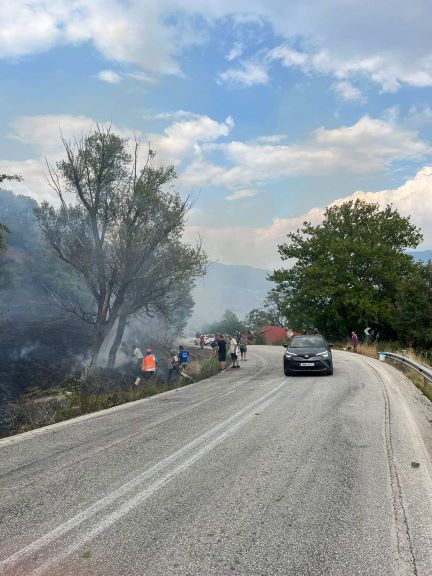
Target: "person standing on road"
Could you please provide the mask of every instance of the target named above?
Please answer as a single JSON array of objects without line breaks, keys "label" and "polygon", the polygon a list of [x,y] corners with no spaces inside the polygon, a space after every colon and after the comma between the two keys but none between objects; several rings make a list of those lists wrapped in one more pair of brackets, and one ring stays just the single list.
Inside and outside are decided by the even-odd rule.
[{"label": "person standing on road", "polygon": [[352,344],[353,348],[353,351],[356,352],[358,347],[359,342],[357,334],[353,331],[352,330],[351,339]]},{"label": "person standing on road", "polygon": [[245,334],[243,334],[240,339],[239,348],[240,348],[241,360],[245,361],[247,360],[246,356],[247,352],[247,338]]},{"label": "person standing on road", "polygon": [[205,349],[204,348],[205,338],[204,334],[201,334],[199,338],[199,342],[201,350]]},{"label": "person standing on road", "polygon": [[148,348],[144,357],[142,361],[142,370],[144,377],[148,379],[154,376],[156,372],[156,368],[158,361],[157,357],[153,353],[151,348]]},{"label": "person standing on road", "polygon": [[237,341],[233,336],[229,336],[229,347],[232,363],[231,369],[232,368],[240,368],[239,364],[238,363],[238,346]]},{"label": "person standing on road", "polygon": [[226,342],[222,334],[218,334],[217,337],[217,348],[218,360],[220,365],[220,369],[221,371],[225,371],[226,354],[227,350]]},{"label": "person standing on road", "polygon": [[141,350],[138,346],[137,344],[134,344],[132,349],[132,353],[131,354],[134,359],[135,357],[136,365],[136,371],[137,375],[134,385],[138,386],[141,380],[140,375],[141,377],[142,365],[143,355]]}]

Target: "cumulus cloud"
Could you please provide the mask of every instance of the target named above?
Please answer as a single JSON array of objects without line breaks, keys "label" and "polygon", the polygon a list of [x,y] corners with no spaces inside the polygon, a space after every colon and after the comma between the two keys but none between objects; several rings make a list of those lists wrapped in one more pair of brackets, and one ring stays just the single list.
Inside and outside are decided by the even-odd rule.
[{"label": "cumulus cloud", "polygon": [[[189,238],[194,239],[199,235],[202,239],[210,258],[220,260],[228,264],[244,264],[269,269],[273,269],[284,265],[280,259],[277,250],[277,246],[286,241],[286,235],[290,232],[294,232],[301,227],[304,221],[309,221],[316,225],[322,221],[325,207],[316,207],[303,214],[288,218],[275,218],[268,227],[253,228],[245,227],[222,227],[205,228],[196,224],[188,227],[187,232]],[[410,216],[412,222],[421,228],[424,236],[424,241],[420,249],[432,249],[432,166],[425,166],[413,177],[399,187],[375,192],[359,191],[335,201],[329,205],[339,205],[349,200],[362,199],[369,202],[378,203],[381,209],[390,204],[404,216]]]},{"label": "cumulus cloud", "polygon": [[[288,3],[283,0],[222,0],[204,3],[198,0],[130,0],[126,2],[119,0],[19,0],[3,0],[0,4],[0,58],[14,58],[47,50],[57,45],[90,42],[108,60],[133,66],[157,76],[161,74],[181,74],[179,56],[185,48],[208,41],[215,22],[229,17],[240,27],[256,26],[257,22],[270,22],[277,37],[283,37],[286,41],[273,51],[270,58],[278,59],[286,66],[295,66],[305,71],[332,75],[338,80],[347,80],[361,74],[379,85],[383,91],[397,90],[403,84],[420,87],[432,86],[432,60],[430,46],[430,3],[426,0],[417,0],[414,9],[411,3],[385,0],[365,6],[363,0],[335,0]],[[247,72],[254,72],[255,82],[266,83],[266,71],[255,62],[253,70],[240,67],[226,72],[227,80],[246,83]],[[232,47],[227,60],[239,58],[241,45]]]},{"label": "cumulus cloud", "polygon": [[423,245],[427,248],[432,248],[432,166],[426,166],[418,171],[416,175],[397,188],[383,190],[376,192],[357,191],[351,195],[334,201],[332,204],[338,205],[349,200],[361,199],[370,202],[378,203],[382,209],[387,205],[391,204],[404,216],[411,217],[412,222],[421,228],[424,236]]},{"label": "cumulus cloud", "polygon": [[245,142],[233,141],[225,143],[213,143],[203,147],[204,151],[217,150],[225,156],[228,167],[212,164],[203,156],[196,157],[185,169],[182,175],[182,181],[196,187],[211,183],[231,188],[250,187],[285,177],[301,175],[315,175],[345,172],[358,174],[383,172],[396,160],[419,160],[432,154],[432,149],[429,144],[421,139],[417,131],[400,125],[391,115],[386,119],[376,119],[365,115],[352,125],[331,129],[321,127],[314,131],[310,138],[302,144],[284,144],[268,142]]},{"label": "cumulus cloud", "polygon": [[[394,161],[409,160],[418,161],[432,154],[432,148],[420,138],[416,129],[398,123],[396,115],[389,113],[385,119],[376,119],[365,115],[352,125],[329,129],[321,127],[314,131],[303,143],[290,144],[282,143],[283,135],[272,135],[246,142],[228,139],[235,124],[231,116],[220,122],[212,118],[183,111],[168,113],[173,121],[160,133],[137,133],[121,127],[112,126],[113,131],[123,137],[132,139],[136,136],[143,142],[148,142],[162,163],[173,163],[178,169],[179,174],[178,185],[183,188],[199,188],[207,185],[223,187],[231,191],[230,198],[238,191],[251,190],[276,180],[299,175],[322,175],[339,173],[368,174],[384,172]],[[96,126],[95,120],[84,116],[59,115],[22,116],[15,121],[10,137],[34,148],[33,159],[41,159],[41,171],[44,170],[42,158],[47,157],[51,162],[59,159],[64,153],[60,135],[68,139],[84,134]],[[221,160],[216,164],[212,160],[215,156]]]},{"label": "cumulus cloud", "polygon": [[200,156],[202,143],[208,143],[216,141],[220,138],[228,135],[235,124],[231,116],[227,117],[224,122],[218,122],[207,116],[194,116],[190,117],[186,116],[186,120],[174,122],[166,128],[162,134],[153,134],[147,135],[153,149],[154,148],[164,161],[171,162],[177,165],[181,164],[185,159],[194,156]]},{"label": "cumulus cloud", "polygon": [[[22,190],[27,194],[37,199],[48,198],[54,199],[54,193],[49,190],[45,174],[46,170],[45,158],[52,164],[64,156],[64,149],[61,139],[72,140],[88,133],[96,127],[97,121],[85,116],[61,115],[20,116],[14,123],[9,137],[32,147],[34,151],[34,158],[10,163],[14,168],[6,172],[22,174],[26,178]],[[161,133],[143,133],[130,130],[108,123],[99,123],[106,126],[111,125],[112,131],[124,138],[134,141],[135,137],[143,143],[148,142],[157,153],[157,157],[162,164],[172,163],[178,166],[193,159],[202,157],[202,146],[216,141],[220,138],[228,136],[234,125],[233,118],[229,116],[221,123],[207,116],[203,116],[183,111],[177,111],[167,116],[179,119],[174,121]],[[142,145],[141,152],[143,158],[147,152],[147,147]],[[178,182],[181,186],[181,177]]]}]

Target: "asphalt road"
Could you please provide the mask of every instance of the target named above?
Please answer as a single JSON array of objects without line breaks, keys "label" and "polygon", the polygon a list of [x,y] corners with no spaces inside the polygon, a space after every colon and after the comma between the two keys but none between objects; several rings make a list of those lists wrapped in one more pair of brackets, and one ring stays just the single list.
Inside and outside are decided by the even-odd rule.
[{"label": "asphalt road", "polygon": [[206,381],[125,406],[0,441],[0,575],[97,576],[220,576],[241,574],[247,576],[394,576],[432,576],[432,539],[431,406],[399,372],[380,362],[349,353],[335,352],[335,375],[284,377],[282,369],[282,348],[251,347],[248,362],[243,362],[240,370],[229,370]]}]

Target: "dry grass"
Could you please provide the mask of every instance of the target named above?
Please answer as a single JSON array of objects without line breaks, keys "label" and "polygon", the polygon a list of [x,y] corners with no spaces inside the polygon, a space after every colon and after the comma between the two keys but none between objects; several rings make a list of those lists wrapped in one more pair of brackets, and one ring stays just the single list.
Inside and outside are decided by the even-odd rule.
[{"label": "dry grass", "polygon": [[151,396],[208,378],[219,372],[219,365],[216,357],[211,350],[194,350],[186,372],[191,379],[181,378],[168,382],[155,378],[147,380],[142,379],[139,386],[133,386],[134,376],[125,376],[127,382],[124,386],[114,385],[105,385],[103,375],[84,383],[78,379],[72,379],[68,390],[60,389],[50,390],[44,391],[37,388],[27,391],[26,395],[6,407],[2,412],[2,416],[7,424],[4,430],[0,430],[0,437],[28,431],[37,428],[79,416]]}]

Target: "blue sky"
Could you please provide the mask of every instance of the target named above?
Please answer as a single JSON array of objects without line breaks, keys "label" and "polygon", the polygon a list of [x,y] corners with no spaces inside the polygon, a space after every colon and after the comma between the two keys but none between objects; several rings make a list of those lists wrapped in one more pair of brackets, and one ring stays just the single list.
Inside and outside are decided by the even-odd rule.
[{"label": "blue sky", "polygon": [[15,191],[56,202],[44,176],[44,158],[54,161],[62,157],[59,128],[68,138],[90,129],[97,122],[109,122],[123,136],[130,137],[135,133],[157,151],[157,163],[174,163],[178,174],[177,187],[182,194],[199,194],[189,219],[187,237],[192,241],[200,236],[211,258],[227,263],[248,264],[268,268],[278,265],[277,245],[306,219],[318,222],[326,205],[356,196],[384,204],[391,203],[421,227],[425,236],[423,248],[432,248],[432,103],[432,28],[427,0],[410,3],[384,0],[368,6],[361,0],[258,1],[138,0],[3,0],[0,6],[0,172],[23,174],[24,183],[12,185]]}]

